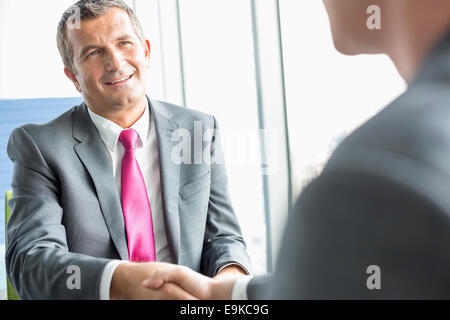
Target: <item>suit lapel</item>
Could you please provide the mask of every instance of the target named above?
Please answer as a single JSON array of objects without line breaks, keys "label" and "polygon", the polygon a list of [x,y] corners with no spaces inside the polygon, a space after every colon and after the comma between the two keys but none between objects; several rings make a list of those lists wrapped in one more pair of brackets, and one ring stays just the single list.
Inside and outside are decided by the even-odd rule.
[{"label": "suit lapel", "polygon": [[74,115],[73,126],[73,137],[81,143],[74,146],[75,151],[83,163],[90,175],[94,183],[104,218],[113,242],[122,260],[129,260],[124,222],[120,200],[114,179],[110,160],[96,128],[89,116],[86,105],[83,103]]},{"label": "suit lapel", "polygon": [[180,263],[180,223],[178,202],[179,200],[179,187],[180,165],[173,162],[171,158],[172,149],[179,143],[171,139],[173,131],[179,128],[179,123],[173,120],[172,116],[161,102],[148,100],[151,110],[151,114],[154,115],[154,120],[158,143],[160,163],[161,185],[164,220],[165,228],[169,247],[174,263]]}]

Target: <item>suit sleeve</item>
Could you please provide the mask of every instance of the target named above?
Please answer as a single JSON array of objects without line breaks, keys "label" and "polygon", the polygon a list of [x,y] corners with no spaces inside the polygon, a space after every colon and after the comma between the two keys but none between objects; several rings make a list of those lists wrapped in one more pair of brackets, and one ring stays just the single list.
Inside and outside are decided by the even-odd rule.
[{"label": "suit sleeve", "polygon": [[246,251],[246,245],[242,235],[240,227],[232,205],[228,189],[228,181],[224,163],[223,152],[221,144],[219,132],[215,119],[213,119],[215,132],[211,145],[211,184],[206,226],[202,256],[202,265],[201,269],[204,274],[211,277],[217,273],[220,267],[228,263],[237,263],[249,272],[251,272],[251,267],[250,260]]},{"label": "suit sleeve", "polygon": [[98,299],[101,275],[105,266],[110,260],[97,258],[69,252],[66,237],[65,228],[62,223],[64,211],[60,201],[60,191],[58,178],[46,162],[45,157],[40,151],[38,146],[25,127],[14,130],[10,137],[8,145],[8,154],[14,165],[12,182],[13,196],[9,203],[12,214],[7,227],[6,271],[16,291],[22,299]]},{"label": "suit sleeve", "polygon": [[[449,299],[449,293],[447,284],[450,255],[444,244],[450,241],[450,218],[442,203],[438,204],[430,193],[425,190],[420,191],[403,179],[395,180],[379,171],[372,172],[350,169],[327,169],[322,175],[306,188],[299,198],[285,231],[275,273],[269,277],[252,280],[249,284],[247,292],[250,299]],[[433,184],[443,186],[447,184],[435,179]],[[417,181],[420,186],[424,181]]]}]

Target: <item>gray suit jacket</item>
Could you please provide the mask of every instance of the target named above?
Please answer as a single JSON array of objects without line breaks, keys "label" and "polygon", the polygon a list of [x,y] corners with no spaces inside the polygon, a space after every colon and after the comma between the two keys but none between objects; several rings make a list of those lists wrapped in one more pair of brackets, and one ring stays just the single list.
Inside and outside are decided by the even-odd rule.
[{"label": "gray suit jacket", "polygon": [[[73,108],[51,122],[42,125],[30,124],[15,129],[11,135],[8,146],[8,155],[14,163],[12,184],[13,198],[8,202],[13,212],[7,228],[8,245],[6,256],[6,269],[14,287],[22,299],[98,299],[100,279],[105,265],[113,259],[128,260],[127,240],[120,198],[114,180],[110,160],[96,128],[89,116],[86,104]],[[210,141],[203,141],[202,135],[194,134],[194,120],[204,132],[218,128],[214,117],[203,113],[157,101],[149,101],[151,113],[154,118],[159,147],[164,223],[172,261],[213,277],[223,263],[237,262],[250,271],[250,263],[237,219],[233,210],[228,192],[227,177],[223,163],[211,161],[210,157],[220,157],[222,151],[218,134]],[[178,163],[172,161],[172,154],[181,141],[176,139],[179,128],[190,134],[192,146],[195,138],[205,151],[203,160],[200,164]],[[81,289],[70,289],[66,284],[73,273],[69,266],[79,267],[81,278]]]},{"label": "gray suit jacket", "polygon": [[[305,189],[291,215],[282,245],[276,270],[272,276],[256,278],[248,285],[249,299],[426,299],[432,298],[450,299],[450,54],[450,33],[429,55],[416,79],[404,94],[348,137],[335,151],[321,175]],[[379,272],[368,267],[379,266]]]}]

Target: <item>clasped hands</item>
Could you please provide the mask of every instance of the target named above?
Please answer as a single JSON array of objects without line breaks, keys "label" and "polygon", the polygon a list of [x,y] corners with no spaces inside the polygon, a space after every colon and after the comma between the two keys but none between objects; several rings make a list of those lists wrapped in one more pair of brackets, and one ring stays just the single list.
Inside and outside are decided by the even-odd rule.
[{"label": "clasped hands", "polygon": [[238,275],[245,273],[242,269],[234,265],[225,268],[213,278],[207,277],[188,268],[188,267],[166,263],[156,262],[140,263],[126,262],[117,266],[112,278],[110,290],[110,299],[123,299],[142,300],[150,299],[167,300],[227,300],[231,299],[234,285]]}]

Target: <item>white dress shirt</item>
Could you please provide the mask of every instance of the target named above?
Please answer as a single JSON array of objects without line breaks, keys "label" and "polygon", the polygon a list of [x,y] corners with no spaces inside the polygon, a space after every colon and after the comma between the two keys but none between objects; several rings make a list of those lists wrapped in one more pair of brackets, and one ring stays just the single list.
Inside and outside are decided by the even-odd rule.
[{"label": "white dress shirt", "polygon": [[[172,263],[167,240],[163,219],[163,215],[161,191],[159,159],[158,145],[153,116],[150,118],[150,113],[147,101],[145,109],[143,114],[131,128],[135,130],[140,135],[136,147],[136,158],[144,179],[151,208],[155,242],[156,260],[160,262],[165,262]],[[101,137],[111,161],[114,177],[119,195],[121,195],[121,164],[124,153],[124,148],[118,140],[123,128],[111,121],[94,113],[88,108],[89,114]],[[110,296],[110,287],[113,274],[117,265],[125,261],[115,260],[107,265],[103,273],[100,284],[100,299],[105,300],[109,300]]]},{"label": "white dress shirt", "polygon": [[252,279],[252,276],[246,275],[247,276],[239,275],[233,287],[232,294],[232,300],[248,300],[247,289],[249,281]]}]

